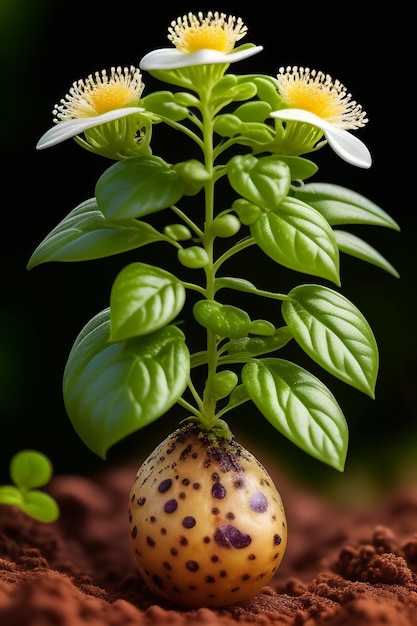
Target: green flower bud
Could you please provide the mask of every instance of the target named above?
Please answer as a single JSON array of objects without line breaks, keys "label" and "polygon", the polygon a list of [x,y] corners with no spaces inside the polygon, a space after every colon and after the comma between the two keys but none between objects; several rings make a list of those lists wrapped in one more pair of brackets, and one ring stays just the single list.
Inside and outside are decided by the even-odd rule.
[{"label": "green flower bud", "polygon": [[219,135],[223,137],[231,137],[236,135],[239,133],[242,126],[242,123],[240,119],[234,115],[230,114],[217,115],[214,121],[214,131]]},{"label": "green flower bud", "polygon": [[275,327],[271,322],[261,319],[251,321],[249,333],[256,335],[267,336],[273,336],[275,333]]},{"label": "green flower bud", "polygon": [[218,399],[224,398],[228,396],[236,386],[238,381],[238,377],[236,373],[230,370],[225,370],[217,373],[211,382],[209,390],[214,397]]},{"label": "green flower bud", "polygon": [[225,238],[230,237],[236,234],[239,230],[241,226],[240,220],[234,215],[230,214],[226,214],[218,217],[213,221],[211,229],[212,229],[212,233],[216,236]]},{"label": "green flower bud", "polygon": [[168,237],[177,241],[184,241],[189,240],[192,236],[191,232],[185,225],[181,224],[172,224],[164,227],[163,233]]},{"label": "green flower bud", "polygon": [[186,267],[193,269],[197,269],[205,267],[209,262],[209,258],[206,252],[202,247],[198,246],[191,246],[191,247],[179,250],[177,254],[179,262]]},{"label": "green flower bud", "polygon": [[174,94],[174,98],[178,105],[185,107],[197,107],[199,104],[199,99],[197,98],[192,94],[185,92],[178,92]]},{"label": "green flower bud", "polygon": [[184,184],[184,194],[191,196],[197,194],[202,188],[205,182],[209,179],[209,175],[202,162],[195,159],[190,159],[190,160],[178,163],[173,165],[172,168],[177,174]]}]

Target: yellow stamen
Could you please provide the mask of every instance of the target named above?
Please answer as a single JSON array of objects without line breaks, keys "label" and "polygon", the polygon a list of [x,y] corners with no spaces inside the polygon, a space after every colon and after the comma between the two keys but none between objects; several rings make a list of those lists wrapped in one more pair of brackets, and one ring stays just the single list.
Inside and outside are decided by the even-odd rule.
[{"label": "yellow stamen", "polygon": [[129,68],[113,67],[108,77],[106,70],[89,75],[87,79],[74,82],[68,94],[54,107],[55,122],[60,122],[72,119],[77,119],[96,116],[117,109],[137,105],[144,87],[139,69],[132,66]]},{"label": "yellow stamen", "polygon": [[346,129],[355,129],[363,126],[367,123],[366,115],[361,106],[351,99],[351,95],[339,81],[333,81],[330,75],[307,68],[293,66],[285,68],[281,67],[277,76],[279,93],[285,102],[292,108],[305,109],[339,128]]},{"label": "yellow stamen", "polygon": [[225,53],[229,53],[233,50],[235,43],[246,35],[247,29],[241,18],[236,19],[233,15],[228,17],[223,13],[213,12],[208,12],[206,17],[199,11],[198,16],[190,13],[181,17],[171,23],[168,38],[180,52],[190,54],[202,49],[210,49]]}]

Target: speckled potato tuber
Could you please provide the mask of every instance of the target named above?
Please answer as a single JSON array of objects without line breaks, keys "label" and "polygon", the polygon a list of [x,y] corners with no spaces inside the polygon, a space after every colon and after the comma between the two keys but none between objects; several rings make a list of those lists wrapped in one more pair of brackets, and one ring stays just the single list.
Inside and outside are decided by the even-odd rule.
[{"label": "speckled potato tuber", "polygon": [[152,452],[139,469],[130,493],[129,509],[130,541],[139,570],[148,587],[158,595],[187,607],[221,607],[243,601],[257,594],[272,578],[282,559],[287,543],[287,525],[281,498],[270,476],[260,462],[234,439],[212,439],[195,425],[187,424],[171,434]]}]

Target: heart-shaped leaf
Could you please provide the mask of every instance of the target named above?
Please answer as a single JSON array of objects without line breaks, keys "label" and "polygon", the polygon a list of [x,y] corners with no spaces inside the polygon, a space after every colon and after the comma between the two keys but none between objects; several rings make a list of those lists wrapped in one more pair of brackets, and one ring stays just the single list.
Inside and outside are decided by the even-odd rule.
[{"label": "heart-shaped leaf", "polygon": [[339,285],[339,253],[333,230],[319,212],[300,201],[294,198],[289,197],[282,201],[277,209],[264,213],[254,222],[250,226],[251,233],[258,246],[270,257],[278,263],[293,270],[325,278]]},{"label": "heart-shaped leaf", "polygon": [[134,337],[148,334],[164,326],[174,319],[184,306],[186,293],[183,284],[174,275],[163,269],[143,263],[135,262],[123,268],[116,278],[112,287],[110,301],[111,323],[111,341],[120,341]]},{"label": "heart-shaped leaf", "polygon": [[311,358],[329,372],[339,379],[367,394],[373,398],[379,363],[378,350],[375,338],[367,321],[358,309],[344,296],[326,287],[315,285],[303,285],[293,289],[288,295],[289,299],[282,303],[282,314],[296,341]]},{"label": "heart-shaped leaf", "polygon": [[287,196],[290,187],[291,179],[290,168],[280,158],[274,155],[265,157],[258,158],[251,154],[234,156],[229,162],[227,172],[230,184],[234,190],[244,198],[257,205],[265,209],[271,210],[277,207],[282,200]]},{"label": "heart-shaped leaf", "polygon": [[60,512],[57,502],[47,493],[37,490],[22,490],[13,485],[2,485],[0,488],[0,503],[18,507],[32,518],[42,522],[49,523],[58,519]]},{"label": "heart-shaped leaf", "polygon": [[190,360],[182,331],[174,326],[167,326],[145,336],[118,343],[109,343],[110,331],[109,310],[107,309],[94,317],[79,334],[70,353],[64,372],[63,383],[64,400],[68,415],[76,431],[85,444],[100,457],[104,458],[109,447],[135,431],[140,429],[163,415],[179,398],[186,388],[189,376]]},{"label": "heart-shaped leaf", "polygon": [[268,358],[253,361],[244,365],[242,369],[242,381],[252,400],[259,410],[273,426],[297,446],[312,456],[342,472],[343,470],[347,452],[348,430],[345,418],[335,398],[323,383],[304,369],[285,360]]},{"label": "heart-shaped leaf", "polygon": [[22,500],[18,506],[28,515],[37,520],[45,523],[49,523],[58,519],[60,512],[57,502],[48,494],[42,491],[36,490],[32,490],[25,493]]},{"label": "heart-shaped leaf", "polygon": [[31,489],[35,487],[40,487],[46,485],[51,479],[53,472],[53,468],[49,459],[43,454],[35,450],[21,450],[13,456],[10,465],[10,475],[14,483],[21,489]]}]

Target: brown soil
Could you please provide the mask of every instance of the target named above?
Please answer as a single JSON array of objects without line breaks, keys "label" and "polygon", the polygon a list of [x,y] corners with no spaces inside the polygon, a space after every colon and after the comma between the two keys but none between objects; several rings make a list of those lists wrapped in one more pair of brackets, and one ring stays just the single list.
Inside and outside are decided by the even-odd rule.
[{"label": "brown soil", "polygon": [[219,610],[205,608],[189,610],[164,602],[149,593],[139,577],[130,550],[128,537],[127,498],[137,467],[110,468],[91,478],[63,475],[54,478],[48,487],[61,506],[61,518],[54,524],[37,523],[12,507],[0,506],[0,626],[186,626],[197,624],[208,626],[258,625],[325,626],[417,626],[417,488],[408,488],[367,509],[352,511],[342,509],[298,488],[280,487],[286,510],[289,530],[289,543],[282,563],[275,577],[262,593],[248,602]]}]

